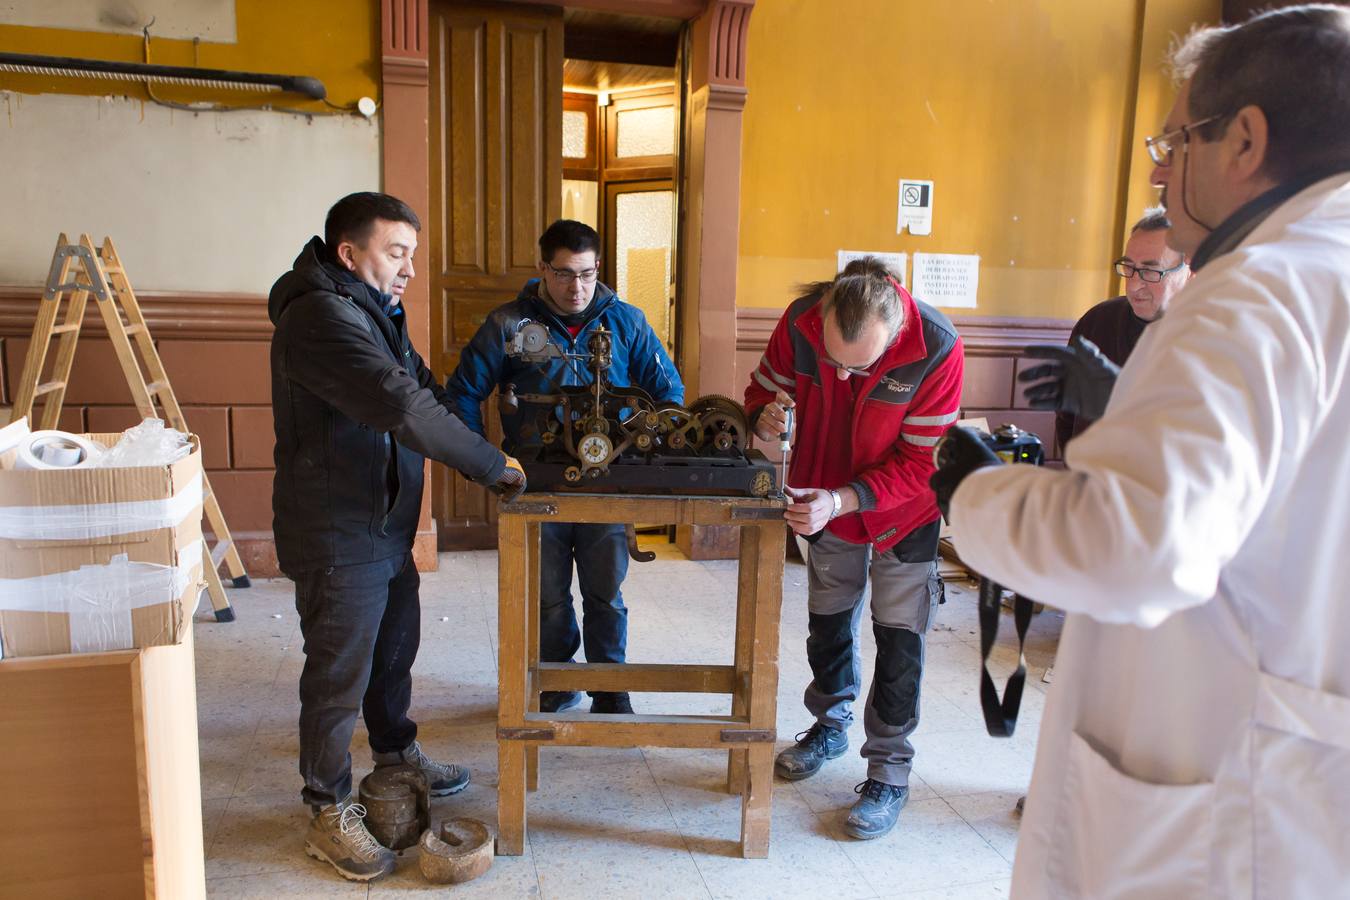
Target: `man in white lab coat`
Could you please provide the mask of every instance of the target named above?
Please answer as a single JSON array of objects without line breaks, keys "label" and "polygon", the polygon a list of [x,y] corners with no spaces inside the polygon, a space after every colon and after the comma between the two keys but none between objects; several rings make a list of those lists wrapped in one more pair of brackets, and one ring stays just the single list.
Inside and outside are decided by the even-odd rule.
[{"label": "man in white lab coat", "polygon": [[969,432],[950,431],[933,483],[964,561],[999,583],[1068,611],[1014,868],[1014,897],[1285,898],[1350,897],[1350,371],[1350,8],[1307,6],[1273,11],[1239,26],[1194,33],[1174,60],[1185,81],[1160,135],[1148,141],[1173,227],[1171,246],[1187,255],[1197,273],[1162,320],[1146,332],[1115,385],[1101,420],[1069,445],[1066,471],[1000,465]]}]

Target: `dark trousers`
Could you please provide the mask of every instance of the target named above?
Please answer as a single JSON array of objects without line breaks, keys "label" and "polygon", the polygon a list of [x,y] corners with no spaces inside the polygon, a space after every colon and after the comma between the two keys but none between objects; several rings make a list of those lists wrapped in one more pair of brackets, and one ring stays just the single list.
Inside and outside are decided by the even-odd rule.
[{"label": "dark trousers", "polygon": [[[628,565],[627,544],[623,525],[558,523],[545,523],[541,526],[540,655],[542,662],[571,662],[584,640],[585,657],[588,662],[621,663],[625,661],[627,624],[627,611],[622,598],[621,587]],[[582,600],[582,626],[579,634],[571,590],[574,561]]]},{"label": "dark trousers", "polygon": [[358,712],[363,712],[374,752],[394,752],[406,749],[416,739],[417,727],[407,716],[411,697],[411,670],[420,642],[419,578],[410,552],[376,562],[314,570],[296,578],[296,601],[304,641],[305,663],[300,679],[300,772],[304,780],[303,799],[316,808],[346,799],[352,792],[350,748]]}]

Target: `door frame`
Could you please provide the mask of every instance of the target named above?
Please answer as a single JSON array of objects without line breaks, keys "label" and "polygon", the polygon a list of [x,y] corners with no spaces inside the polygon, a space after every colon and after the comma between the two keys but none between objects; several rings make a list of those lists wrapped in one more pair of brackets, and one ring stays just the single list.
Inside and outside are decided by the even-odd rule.
[{"label": "door frame", "polygon": [[[748,27],[755,0],[572,0],[562,3],[539,0],[516,0],[526,4],[581,8],[631,14],[672,16],[691,22],[688,77],[683,87],[687,163],[678,193],[683,215],[678,271],[684,292],[677,330],[680,368],[691,397],[704,393],[735,394],[736,267],[738,247],[741,121],[746,95],[745,81]],[[430,218],[429,53],[429,0],[380,0],[382,101],[382,189],[408,203],[428,227],[436,227]],[[403,298],[413,345],[425,349],[430,346],[430,281],[426,277],[412,279]],[[431,513],[431,479],[427,477],[413,556],[420,571],[437,568],[435,525]]]}]

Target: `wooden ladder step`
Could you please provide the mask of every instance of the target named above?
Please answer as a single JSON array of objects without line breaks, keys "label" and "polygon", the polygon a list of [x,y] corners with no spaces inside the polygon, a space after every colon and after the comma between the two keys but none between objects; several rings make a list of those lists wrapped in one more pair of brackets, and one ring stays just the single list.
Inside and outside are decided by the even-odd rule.
[{"label": "wooden ladder step", "polygon": [[164,381],[156,381],[147,383],[146,387],[148,392],[152,395],[157,395],[170,389],[170,383],[166,380]]},{"label": "wooden ladder step", "polygon": [[41,396],[67,387],[67,382],[63,381],[50,381],[38,385],[34,391],[34,397]]},{"label": "wooden ladder step", "polygon": [[76,332],[80,331],[81,323],[72,322],[53,326],[51,330],[52,335]]},{"label": "wooden ladder step", "polygon": [[125,331],[128,336],[132,336],[146,332],[146,328],[144,324],[134,324],[125,326]]},{"label": "wooden ladder step", "polygon": [[233,544],[232,539],[218,542],[211,550],[210,554],[213,565],[217,567],[221,565]]}]

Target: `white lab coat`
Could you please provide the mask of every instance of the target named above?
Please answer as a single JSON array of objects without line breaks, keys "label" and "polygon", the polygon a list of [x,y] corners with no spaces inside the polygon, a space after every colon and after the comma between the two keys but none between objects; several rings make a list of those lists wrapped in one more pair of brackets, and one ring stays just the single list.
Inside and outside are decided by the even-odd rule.
[{"label": "white lab coat", "polygon": [[1147,329],[1119,380],[1103,419],[1067,447],[1067,472],[1012,465],[972,473],[955,493],[951,508],[955,545],[974,570],[1067,613],[1016,856],[1012,895],[1019,898],[1321,898],[1350,896],[1350,176],[1336,176],[1309,187],[1277,208],[1235,251],[1212,260],[1173,301],[1164,319]]}]

